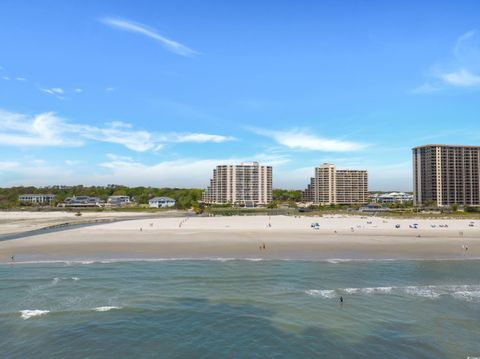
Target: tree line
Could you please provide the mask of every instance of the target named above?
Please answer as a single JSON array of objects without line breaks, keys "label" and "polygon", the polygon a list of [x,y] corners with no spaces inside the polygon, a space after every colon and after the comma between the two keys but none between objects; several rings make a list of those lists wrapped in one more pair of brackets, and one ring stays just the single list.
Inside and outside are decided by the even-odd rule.
[{"label": "tree line", "polygon": [[96,186],[89,186],[78,185],[74,186],[61,186],[35,187],[31,186],[27,187],[22,186],[6,188],[0,188],[0,208],[13,208],[19,206],[18,196],[24,194],[51,194],[55,195],[53,205],[63,202],[67,197],[80,196],[86,196],[97,197],[105,201],[111,196],[116,195],[125,195],[131,197],[139,204],[147,204],[149,199],[163,196],[172,198],[176,200],[176,207],[180,209],[190,208],[201,200],[203,191],[202,189],[172,188],[136,187],[131,187],[120,185]]},{"label": "tree line", "polygon": [[[111,184],[106,186],[85,186],[81,185],[69,186],[49,186],[45,187],[23,186],[4,188],[0,188],[0,207],[5,209],[19,207],[18,199],[19,195],[28,194],[51,194],[55,195],[54,206],[64,201],[67,197],[80,196],[86,196],[97,197],[106,202],[109,196],[118,195],[125,195],[131,197],[139,204],[147,204],[149,199],[163,196],[172,198],[176,200],[176,208],[181,209],[185,209],[197,207],[202,198],[203,189],[193,188],[164,188],[146,187],[142,186],[138,187],[130,187],[122,185]],[[273,200],[277,202],[295,202],[302,200],[302,191],[296,190],[273,189]]]}]

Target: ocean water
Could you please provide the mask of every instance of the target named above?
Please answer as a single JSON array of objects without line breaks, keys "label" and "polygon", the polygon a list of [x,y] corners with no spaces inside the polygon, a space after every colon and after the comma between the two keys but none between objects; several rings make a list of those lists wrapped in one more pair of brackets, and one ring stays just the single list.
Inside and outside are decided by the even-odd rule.
[{"label": "ocean water", "polygon": [[[214,260],[182,260],[82,262],[17,264],[0,266],[0,358],[395,358],[462,358],[480,356],[480,260],[456,261],[267,261],[218,259]],[[342,305],[338,299],[341,295],[345,299]]]}]

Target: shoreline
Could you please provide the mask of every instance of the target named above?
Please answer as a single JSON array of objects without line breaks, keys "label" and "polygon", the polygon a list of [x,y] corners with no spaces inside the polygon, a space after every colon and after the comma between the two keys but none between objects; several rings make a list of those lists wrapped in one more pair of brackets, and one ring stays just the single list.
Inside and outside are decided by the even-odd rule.
[{"label": "shoreline", "polygon": [[[411,228],[411,220],[393,220],[377,217],[342,216],[335,217],[239,216],[235,217],[178,217],[119,219],[114,222],[87,225],[32,235],[0,242],[0,262],[9,263],[13,254],[15,262],[60,261],[95,261],[136,259],[141,260],[175,260],[188,258],[194,260],[213,258],[226,258],[262,260],[305,260],[314,261],[337,260],[461,260],[480,258],[480,221],[475,222],[470,228],[471,220],[415,220],[418,228]],[[320,223],[317,229],[310,227],[315,223]]]},{"label": "shoreline", "polygon": [[[169,218],[167,217],[182,218],[188,216],[188,212],[172,211],[167,211],[154,214],[145,212],[143,213],[118,212],[89,212],[79,217],[75,215],[75,212],[62,212],[58,211],[54,212],[19,212],[13,211],[11,212],[0,212],[0,241],[22,238],[38,234],[55,232],[72,229],[80,227],[91,226],[107,223],[112,223],[120,221],[126,221],[140,219]],[[22,230],[24,226],[33,228],[34,229]],[[24,216],[27,218],[16,218],[16,216]],[[42,218],[42,214],[47,215]],[[53,218],[48,217],[53,214]],[[5,231],[10,229],[10,233]]]},{"label": "shoreline", "polygon": [[480,257],[450,258],[375,258],[366,258],[362,259],[356,258],[341,258],[315,259],[285,259],[243,258],[219,257],[176,257],[172,258],[121,258],[99,259],[86,259],[82,260],[78,259],[40,260],[34,261],[26,261],[0,262],[0,266],[31,265],[56,264],[71,265],[111,264],[116,263],[134,263],[179,262],[219,262],[221,263],[228,262],[314,262],[335,264],[350,263],[393,262],[459,262],[480,261]]}]

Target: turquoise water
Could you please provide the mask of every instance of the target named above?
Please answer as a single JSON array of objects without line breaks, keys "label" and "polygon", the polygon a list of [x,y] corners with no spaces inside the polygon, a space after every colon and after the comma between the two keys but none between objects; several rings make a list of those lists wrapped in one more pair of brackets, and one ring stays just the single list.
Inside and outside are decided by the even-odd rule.
[{"label": "turquoise water", "polygon": [[[173,358],[375,358],[463,358],[480,355],[480,261],[403,261],[339,262],[216,260],[179,260],[169,261],[108,262],[16,264],[0,266],[0,358],[141,358],[146,357]],[[344,299],[343,305],[338,301],[341,295]]]}]

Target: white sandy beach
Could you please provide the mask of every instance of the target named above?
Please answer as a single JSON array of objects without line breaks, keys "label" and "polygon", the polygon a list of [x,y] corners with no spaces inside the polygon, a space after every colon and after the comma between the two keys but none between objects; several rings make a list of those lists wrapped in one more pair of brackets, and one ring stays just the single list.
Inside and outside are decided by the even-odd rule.
[{"label": "white sandy beach", "polygon": [[38,211],[7,211],[3,212],[0,212],[0,234],[22,232],[32,230],[63,223],[72,223],[87,222],[92,220],[115,219],[130,217],[142,217],[150,215],[152,213],[144,212],[132,212],[104,211],[100,212],[90,211],[82,211],[82,216],[76,216],[74,211],[52,211],[48,212]]},{"label": "white sandy beach", "polygon": [[[315,217],[257,216],[233,216],[229,217],[207,217],[139,219],[98,225],[33,236],[0,242],[0,261],[8,262],[13,254],[16,261],[113,259],[142,258],[252,258],[283,259],[395,259],[467,259],[480,257],[480,221],[449,219],[386,219],[375,217],[345,216]],[[319,223],[319,229],[312,228],[311,223]],[[409,228],[416,223],[418,228]],[[260,249],[265,244],[266,249]]]}]

